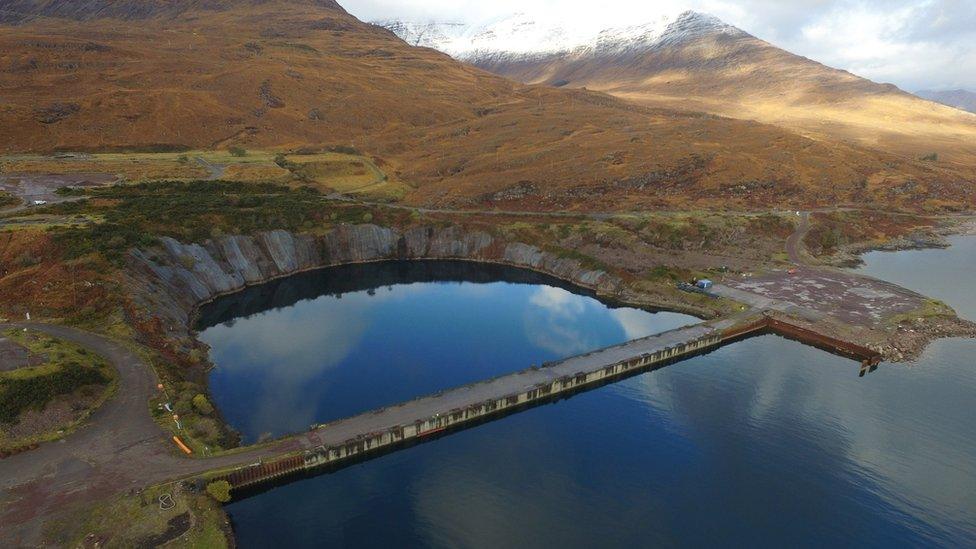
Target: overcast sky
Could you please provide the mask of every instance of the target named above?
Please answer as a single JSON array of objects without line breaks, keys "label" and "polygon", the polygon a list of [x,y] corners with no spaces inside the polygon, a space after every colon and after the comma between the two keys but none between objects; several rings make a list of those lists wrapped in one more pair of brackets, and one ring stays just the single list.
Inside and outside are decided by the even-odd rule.
[{"label": "overcast sky", "polygon": [[391,19],[475,22],[520,11],[544,18],[548,14],[558,14],[558,18],[599,23],[606,26],[624,26],[648,20],[658,14],[691,9],[712,14],[752,34],[793,52],[880,82],[892,82],[911,92],[926,88],[945,89],[961,87],[976,91],[976,0],[552,0],[339,0],[346,9],[363,20]]}]

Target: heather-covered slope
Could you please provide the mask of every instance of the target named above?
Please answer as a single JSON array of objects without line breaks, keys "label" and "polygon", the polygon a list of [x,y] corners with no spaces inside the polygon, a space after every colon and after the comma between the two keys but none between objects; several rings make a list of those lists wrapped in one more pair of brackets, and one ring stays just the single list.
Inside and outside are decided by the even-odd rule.
[{"label": "heather-covered slope", "polygon": [[[0,23],[19,24],[47,18],[58,18],[85,21],[104,19],[114,19],[126,21],[138,21],[166,17],[176,17],[189,11],[214,12],[225,11],[229,9],[268,4],[274,4],[278,0],[3,0],[0,4]],[[291,0],[291,3],[343,11],[341,7],[333,0]]]},{"label": "heather-covered slope", "polygon": [[842,141],[916,157],[938,154],[940,158],[976,166],[976,117],[912,96],[891,85],[879,84],[787,52],[706,14],[687,12],[638,25],[584,33],[545,21],[539,21],[519,15],[479,28],[460,28],[455,25],[411,25],[399,22],[386,24],[409,41],[440,49],[476,66],[522,82],[600,90],[647,105],[700,111],[774,124],[820,140]]},{"label": "heather-covered slope", "polygon": [[131,0],[115,2],[86,2],[90,10],[78,10],[74,2],[0,2],[4,14],[18,13],[17,24],[0,25],[0,85],[5,99],[0,108],[0,152],[142,148],[286,148],[352,146],[371,155],[414,188],[404,199],[410,203],[467,207],[622,209],[697,206],[747,207],[820,205],[839,202],[878,203],[917,207],[972,203],[971,189],[957,183],[974,179],[971,172],[959,167],[919,161],[830,140],[814,140],[772,126],[671,109],[642,107],[595,92],[527,86],[490,74],[429,49],[410,46],[385,29],[360,22],[331,2],[306,0],[200,1],[148,2]]}]

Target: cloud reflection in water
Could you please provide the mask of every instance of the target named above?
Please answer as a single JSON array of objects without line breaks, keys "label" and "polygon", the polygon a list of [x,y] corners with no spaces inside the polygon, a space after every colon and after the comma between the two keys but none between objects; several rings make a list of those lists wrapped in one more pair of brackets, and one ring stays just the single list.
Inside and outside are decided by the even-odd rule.
[{"label": "cloud reflection in water", "polygon": [[654,314],[634,309],[611,309],[594,299],[551,286],[507,283],[413,282],[335,295],[324,295],[228,321],[203,331],[200,338],[212,347],[211,357],[217,367],[211,375],[211,387],[218,405],[230,422],[252,440],[267,432],[276,435],[302,430],[312,423],[323,422],[538,364],[588,351],[693,322],[689,316],[667,313]]}]

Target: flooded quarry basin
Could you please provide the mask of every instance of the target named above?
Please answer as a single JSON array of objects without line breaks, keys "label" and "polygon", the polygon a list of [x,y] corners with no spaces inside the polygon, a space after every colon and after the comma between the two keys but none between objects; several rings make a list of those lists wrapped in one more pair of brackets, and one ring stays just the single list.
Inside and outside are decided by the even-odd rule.
[{"label": "flooded quarry basin", "polygon": [[[772,335],[754,338],[650,372],[326,474],[276,487],[227,505],[240,546],[423,546],[427,547],[700,545],[736,541],[767,545],[972,545],[976,538],[976,427],[969,417],[976,392],[976,341],[937,340],[915,365],[884,365],[862,379],[857,363]],[[522,271],[475,264],[409,262],[344,267],[295,276],[221,299],[202,310],[200,338],[212,347],[211,392],[226,418],[249,441],[304,430],[309,426],[698,321],[689,316],[610,307],[557,281]],[[972,238],[962,238],[951,249],[869,254],[862,272],[932,294],[925,281],[961,268],[973,272]],[[970,319],[976,314],[972,302],[935,294]],[[898,273],[926,268],[913,280],[889,278],[892,260]],[[899,264],[900,254],[921,254]]]},{"label": "flooded quarry basin", "polygon": [[415,261],[343,266],[295,276],[226,297],[202,310],[200,339],[210,345],[216,367],[209,378],[214,400],[230,423],[243,433],[246,442],[302,431],[314,423],[325,423],[504,374],[698,322],[693,316],[667,312],[654,313],[627,307],[609,307],[588,295],[575,293],[556,279],[527,271],[500,266],[459,262]]}]

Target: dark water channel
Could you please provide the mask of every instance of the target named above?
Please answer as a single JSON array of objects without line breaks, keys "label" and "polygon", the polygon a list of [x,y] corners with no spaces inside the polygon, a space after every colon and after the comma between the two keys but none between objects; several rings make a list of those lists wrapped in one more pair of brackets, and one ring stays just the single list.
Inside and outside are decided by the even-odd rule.
[{"label": "dark water channel", "polygon": [[[772,335],[742,342],[715,352],[338,471],[283,486],[228,506],[241,547],[406,546],[463,547],[607,547],[739,544],[766,546],[971,546],[976,543],[976,427],[971,410],[976,398],[976,343],[956,340],[938,342],[916,366],[886,365],[859,379],[858,364]],[[286,280],[227,298],[207,311],[202,338],[213,347],[212,391],[225,416],[249,439],[303,429],[307,425],[695,321],[687,316],[609,307],[536,275],[493,267],[450,264],[385,264],[328,271]],[[866,272],[883,277],[890,256],[869,255]],[[966,304],[939,296],[965,313]],[[898,253],[955,253],[958,249]],[[955,263],[943,258],[926,269]],[[920,260],[893,269],[912,269]]]}]

